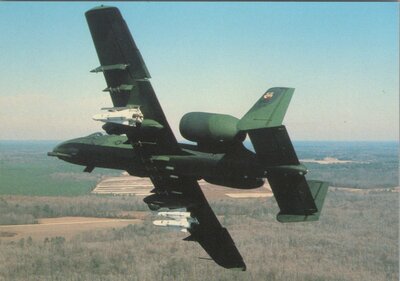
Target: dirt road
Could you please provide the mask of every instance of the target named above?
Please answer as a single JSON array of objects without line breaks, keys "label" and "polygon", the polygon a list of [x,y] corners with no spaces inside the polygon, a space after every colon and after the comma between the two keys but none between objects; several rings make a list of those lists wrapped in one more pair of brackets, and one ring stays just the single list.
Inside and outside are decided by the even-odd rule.
[{"label": "dirt road", "polygon": [[136,224],[141,222],[143,220],[137,219],[117,219],[103,218],[81,217],[62,217],[58,218],[52,218],[40,219],[37,224],[13,225],[0,225],[0,241],[13,241],[25,238],[32,237],[32,239],[41,240],[45,239],[47,237],[61,236],[67,239],[71,238],[77,234],[88,231],[111,228],[117,228],[126,226],[130,224]]}]

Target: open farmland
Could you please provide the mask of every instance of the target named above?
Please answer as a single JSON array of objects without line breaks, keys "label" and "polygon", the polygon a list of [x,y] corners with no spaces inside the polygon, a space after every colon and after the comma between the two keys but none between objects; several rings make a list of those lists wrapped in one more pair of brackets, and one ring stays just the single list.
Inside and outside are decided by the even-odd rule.
[{"label": "open farmland", "polygon": [[61,237],[69,239],[82,232],[95,231],[101,229],[114,228],[118,228],[132,224],[136,224],[141,222],[141,220],[137,219],[93,218],[94,217],[59,217],[57,218],[46,218],[38,219],[36,224],[8,225],[0,225],[0,237],[1,241],[14,241],[24,239],[42,240],[47,237]]}]

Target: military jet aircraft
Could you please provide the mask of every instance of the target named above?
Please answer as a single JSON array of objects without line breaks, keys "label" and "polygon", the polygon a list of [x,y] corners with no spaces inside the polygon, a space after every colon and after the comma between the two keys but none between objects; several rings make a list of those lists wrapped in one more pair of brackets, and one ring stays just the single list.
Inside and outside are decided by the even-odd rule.
[{"label": "military jet aircraft", "polygon": [[[151,210],[166,209],[186,209],[196,223],[184,224],[191,235],[183,240],[198,242],[216,263],[223,267],[245,270],[246,266],[241,255],[226,228],[222,227],[207,201],[197,181],[203,179],[207,182],[232,188],[249,189],[262,186],[267,178],[280,209],[276,219],[281,222],[294,222],[318,220],[328,188],[328,184],[320,181],[305,180],[306,167],[299,162],[286,129],[282,122],[294,91],[293,88],[276,87],[267,90],[241,119],[229,115],[200,112],[190,112],[182,117],[179,127],[181,135],[194,144],[178,143],[169,125],[149,80],[150,75],[126,24],[117,8],[100,6],[86,12],[86,17],[100,63],[92,72],[104,74],[107,85],[104,91],[109,92],[114,107],[106,108],[104,113],[93,116],[95,120],[104,122],[103,128],[107,134],[97,133],[85,137],[69,140],[57,146],[47,154],[71,163],[85,166],[84,172],[90,172],[96,167],[126,170],[130,175],[150,178],[154,186],[152,194],[143,199]],[[246,149],[243,143],[247,135],[250,139],[255,152]]]}]

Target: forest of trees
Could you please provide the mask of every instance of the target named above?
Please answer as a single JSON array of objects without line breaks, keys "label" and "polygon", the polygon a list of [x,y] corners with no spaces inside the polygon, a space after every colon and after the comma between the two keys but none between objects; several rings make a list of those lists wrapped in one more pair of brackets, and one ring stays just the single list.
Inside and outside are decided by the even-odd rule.
[{"label": "forest of trees", "polygon": [[[181,241],[187,235],[175,230],[156,227],[151,224],[151,216],[142,223],[122,228],[84,232],[68,240],[63,237],[44,237],[38,240],[27,238],[12,242],[0,241],[0,280],[206,280],[237,280],[361,280],[365,281],[386,280],[398,280],[399,261],[398,256],[398,194],[391,192],[383,192],[367,194],[353,194],[341,191],[330,191],[327,197],[327,201],[319,222],[287,224],[278,223],[275,219],[278,208],[274,199],[211,200],[211,204],[220,220],[229,230],[249,268],[245,273],[223,269],[208,259],[207,255],[197,243]],[[67,200],[62,197],[49,197],[45,200],[41,197],[22,197],[3,197],[0,206],[2,212],[26,214],[33,210],[33,219],[50,216],[79,215],[116,216],[119,210],[133,211],[142,209],[145,205],[134,197],[93,196],[74,197]]]}]

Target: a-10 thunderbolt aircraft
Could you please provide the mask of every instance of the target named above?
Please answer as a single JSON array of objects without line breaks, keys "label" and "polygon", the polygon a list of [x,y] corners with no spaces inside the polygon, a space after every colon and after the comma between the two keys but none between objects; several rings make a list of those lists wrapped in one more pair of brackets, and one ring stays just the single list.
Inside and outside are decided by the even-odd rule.
[{"label": "a-10 thunderbolt aircraft", "polygon": [[[100,63],[92,72],[103,72],[107,85],[104,91],[110,93],[113,105],[102,114],[95,115],[93,119],[105,122],[103,128],[107,134],[96,133],[88,136],[67,141],[54,148],[50,155],[71,163],[85,166],[84,171],[90,172],[96,167],[125,170],[131,175],[141,177],[149,177],[154,186],[153,194],[143,199],[151,210],[184,208],[196,222],[186,227],[191,235],[183,240],[198,242],[216,263],[226,268],[246,270],[246,266],[241,255],[226,228],[222,227],[207,201],[197,181],[203,179],[212,184],[241,189],[249,189],[261,187],[267,178],[280,209],[276,219],[281,222],[297,222],[318,220],[328,188],[328,184],[320,181],[305,180],[306,167],[299,162],[285,127],[282,122],[294,91],[293,88],[276,87],[267,90],[241,119],[229,115],[200,112],[190,112],[182,117],[179,127],[182,137],[197,144],[186,144],[178,143],[168,123],[149,80],[150,75],[126,24],[117,8],[101,6],[89,10],[85,14]],[[243,143],[247,135],[251,140],[255,153],[245,148]]]}]

